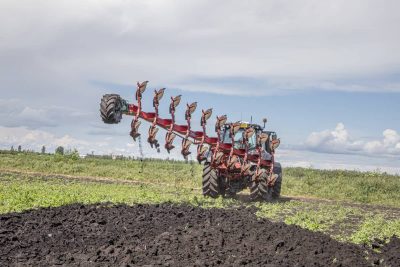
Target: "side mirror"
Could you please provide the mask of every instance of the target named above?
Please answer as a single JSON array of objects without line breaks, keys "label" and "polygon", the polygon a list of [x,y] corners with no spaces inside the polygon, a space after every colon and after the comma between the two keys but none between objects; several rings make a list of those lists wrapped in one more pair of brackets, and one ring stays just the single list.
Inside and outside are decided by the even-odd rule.
[{"label": "side mirror", "polygon": [[264,129],[267,122],[267,118],[263,118],[263,127]]}]

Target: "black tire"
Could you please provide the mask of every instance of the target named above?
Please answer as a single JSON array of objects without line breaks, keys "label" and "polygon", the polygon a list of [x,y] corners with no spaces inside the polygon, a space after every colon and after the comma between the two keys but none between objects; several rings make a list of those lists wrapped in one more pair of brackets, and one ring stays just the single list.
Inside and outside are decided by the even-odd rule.
[{"label": "black tire", "polygon": [[267,178],[268,178],[267,174],[263,169],[263,171],[260,175],[257,181],[253,180],[251,184],[250,191],[250,200],[253,201],[262,200],[267,201],[271,201],[273,197],[273,188],[268,186],[267,182]]},{"label": "black tire", "polygon": [[104,123],[111,124],[116,124],[120,122],[122,118],[122,100],[120,96],[116,94],[105,94],[101,100],[100,107],[100,114],[102,119]]},{"label": "black tire", "polygon": [[280,197],[282,181],[282,169],[281,164],[276,162],[274,166],[273,173],[278,175],[278,178],[277,178],[273,187],[273,193],[272,195],[274,199],[276,199]]},{"label": "black tire", "polygon": [[221,179],[218,176],[216,171],[211,166],[209,162],[205,162],[203,170],[202,183],[202,185],[203,195],[209,197],[216,198],[220,195],[224,195],[224,192]]}]

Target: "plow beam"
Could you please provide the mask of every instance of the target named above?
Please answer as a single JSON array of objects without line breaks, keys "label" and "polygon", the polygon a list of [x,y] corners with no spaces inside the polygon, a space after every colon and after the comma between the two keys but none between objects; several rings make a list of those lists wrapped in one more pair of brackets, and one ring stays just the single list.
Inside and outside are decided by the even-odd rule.
[{"label": "plow beam", "polygon": [[[170,119],[159,118],[159,108],[161,100],[165,93],[165,87],[154,91],[153,102],[154,112],[144,112],[142,109],[142,99],[148,84],[148,80],[140,83],[138,81],[135,96],[136,104],[129,104],[128,101],[122,99],[123,105],[122,114],[133,116],[130,134],[135,142],[140,135],[139,130],[142,119],[150,123],[147,140],[153,148],[159,149],[160,145],[157,136],[160,128],[166,130],[164,146],[168,153],[176,147],[172,144],[177,136],[182,138],[181,147],[181,153],[186,160],[190,152],[191,145],[197,145],[197,154],[196,158],[200,163],[208,158],[211,154],[211,164],[224,166],[224,168],[233,170],[238,169],[242,175],[253,175],[256,179],[261,172],[262,167],[273,165],[273,161],[267,161],[262,159],[261,148],[267,141],[272,154],[279,145],[279,139],[269,140],[268,133],[257,134],[257,138],[256,153],[249,154],[249,140],[255,134],[255,130],[251,127],[247,128],[243,134],[243,141],[244,149],[235,149],[235,144],[234,137],[241,128],[241,123],[236,123],[228,124],[230,128],[231,144],[227,143],[222,143],[221,136],[222,130],[227,124],[227,115],[216,116],[215,129],[216,137],[211,137],[206,134],[207,121],[212,117],[213,109],[202,110],[200,124],[202,131],[193,131],[191,123],[192,115],[197,110],[197,102],[187,103],[184,117],[186,121],[186,125],[182,125],[176,124],[175,112],[181,101],[181,95],[171,97],[169,107]],[[251,162],[257,164],[256,170],[250,173]]]}]

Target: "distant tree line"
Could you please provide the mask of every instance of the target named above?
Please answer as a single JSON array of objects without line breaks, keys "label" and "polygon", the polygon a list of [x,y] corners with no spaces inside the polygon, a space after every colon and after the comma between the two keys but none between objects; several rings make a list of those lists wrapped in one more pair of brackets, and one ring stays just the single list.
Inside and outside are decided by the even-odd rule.
[{"label": "distant tree line", "polygon": [[[97,155],[93,152],[85,155],[83,158],[92,159],[101,159],[124,160],[130,160],[146,162],[162,162],[181,163],[185,162],[191,164],[195,161],[184,161],[176,159],[167,158],[165,159],[155,158],[151,158],[135,156],[130,156],[110,154]],[[0,153],[4,154],[15,153],[19,153],[42,154],[51,155],[51,153],[48,153],[46,146],[43,145],[40,152],[35,151],[31,149],[23,149],[21,145],[18,145],[17,149],[14,148],[14,146],[11,146],[10,150],[0,150]],[[58,146],[53,153],[57,156],[66,156],[75,159],[77,159],[81,157],[77,149],[66,149],[62,146]]]},{"label": "distant tree line", "polygon": [[104,159],[123,160],[133,160],[137,161],[156,162],[166,162],[164,161],[171,162],[182,162],[182,160],[171,159],[169,158],[164,159],[156,158],[139,157],[131,156],[118,155],[110,154],[103,155],[89,154],[89,153],[85,155],[85,158],[90,159],[88,158],[97,159]]}]

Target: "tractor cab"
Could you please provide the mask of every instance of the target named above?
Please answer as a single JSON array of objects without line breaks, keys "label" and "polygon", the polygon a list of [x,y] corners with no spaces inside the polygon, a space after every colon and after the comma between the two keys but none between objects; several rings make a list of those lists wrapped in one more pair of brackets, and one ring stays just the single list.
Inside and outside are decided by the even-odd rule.
[{"label": "tractor cab", "polygon": [[[248,139],[248,143],[249,147],[248,148],[250,151],[256,149],[256,144],[257,136],[262,130],[262,129],[259,125],[251,124],[247,122],[239,122],[240,126],[239,130],[235,133],[234,138],[234,148],[237,149],[245,149],[244,136],[245,131],[249,128],[253,128],[255,134],[254,134]],[[222,143],[229,144],[233,143],[232,142],[231,130],[232,124],[230,123],[224,125],[223,130],[221,133],[221,139]]]},{"label": "tractor cab", "polygon": [[[272,131],[263,131],[264,128],[259,125],[255,124],[251,124],[247,122],[239,122],[240,126],[239,130],[235,133],[234,140],[234,149],[245,149],[244,138],[244,134],[247,128],[253,128],[255,133],[248,139],[249,151],[255,150],[257,142],[257,135],[261,133],[266,133],[269,137],[263,148],[269,153],[271,153],[271,142],[276,142],[273,140],[279,140],[276,132]],[[230,129],[233,124],[229,123],[224,125],[223,130],[221,133],[221,139],[222,143],[228,144],[232,144],[231,131]]]}]

